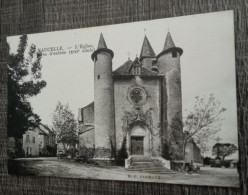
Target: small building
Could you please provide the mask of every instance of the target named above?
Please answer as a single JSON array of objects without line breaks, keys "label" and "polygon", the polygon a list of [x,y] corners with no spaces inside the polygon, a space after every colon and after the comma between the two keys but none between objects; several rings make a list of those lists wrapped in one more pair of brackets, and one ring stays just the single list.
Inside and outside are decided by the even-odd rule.
[{"label": "small building", "polygon": [[27,131],[23,134],[23,148],[24,156],[36,156],[47,155],[51,155],[52,151],[49,151],[49,149],[52,150],[55,148],[56,148],[56,134],[47,126],[43,124],[39,123],[38,125],[34,125],[33,127],[29,127]]},{"label": "small building", "polygon": [[193,139],[192,139],[186,144],[185,153],[185,161],[189,163],[193,162],[196,163],[202,163],[202,159],[201,152],[200,148],[197,146]]},{"label": "small building", "polygon": [[94,132],[94,102],[93,102],[81,109],[79,109],[79,114],[78,118],[79,124],[79,146],[83,148],[85,147],[88,148],[94,148],[95,139]]}]

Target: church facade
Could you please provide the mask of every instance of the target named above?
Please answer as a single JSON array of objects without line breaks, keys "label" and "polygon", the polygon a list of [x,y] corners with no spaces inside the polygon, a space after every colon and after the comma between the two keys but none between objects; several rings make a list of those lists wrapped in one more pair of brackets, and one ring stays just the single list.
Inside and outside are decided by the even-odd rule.
[{"label": "church facade", "polygon": [[91,56],[94,63],[94,102],[79,110],[79,137],[80,147],[87,148],[94,148],[93,160],[100,162],[110,162],[114,160],[114,156],[124,147],[127,153],[126,168],[133,158],[138,157],[145,159],[149,159],[156,158],[168,160],[183,160],[182,143],[183,130],[182,127],[182,107],[181,80],[180,59],[183,51],[180,47],[176,47],[173,41],[170,33],[168,33],[165,40],[163,48],[160,53],[156,55],[147,37],[145,35],[139,58],[137,57],[132,61],[130,59],[114,71],[112,69],[112,60],[115,52],[108,48],[102,34],[101,34],[98,47]]}]

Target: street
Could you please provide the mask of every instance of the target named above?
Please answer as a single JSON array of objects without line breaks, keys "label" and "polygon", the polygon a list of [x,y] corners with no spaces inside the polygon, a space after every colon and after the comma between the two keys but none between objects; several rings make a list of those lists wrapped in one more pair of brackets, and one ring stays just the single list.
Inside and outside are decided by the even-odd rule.
[{"label": "street", "polygon": [[239,187],[239,179],[238,174],[236,169],[228,168],[221,168],[201,167],[201,170],[196,174],[190,174],[178,172],[174,174],[151,174],[139,172],[125,170],[125,167],[119,167],[115,166],[111,167],[98,167],[94,165],[84,164],[79,163],[71,160],[62,159],[58,159],[55,157],[41,157],[37,158],[21,158],[9,161],[9,174],[23,175],[44,176],[79,178],[98,179],[117,180],[140,181],[148,182],[171,183],[195,185],[203,185],[226,186]]}]

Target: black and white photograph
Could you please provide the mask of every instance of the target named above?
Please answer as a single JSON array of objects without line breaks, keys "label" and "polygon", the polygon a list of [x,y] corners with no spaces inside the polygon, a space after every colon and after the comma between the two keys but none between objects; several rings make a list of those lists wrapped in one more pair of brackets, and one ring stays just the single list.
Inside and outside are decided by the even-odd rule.
[{"label": "black and white photograph", "polygon": [[134,181],[179,184],[239,187],[239,166],[235,64],[234,31],[233,10],[203,14],[94,27],[6,37],[9,47],[8,66],[8,111],[7,115],[8,127],[7,149],[8,155],[8,173],[14,175],[111,180]]}]

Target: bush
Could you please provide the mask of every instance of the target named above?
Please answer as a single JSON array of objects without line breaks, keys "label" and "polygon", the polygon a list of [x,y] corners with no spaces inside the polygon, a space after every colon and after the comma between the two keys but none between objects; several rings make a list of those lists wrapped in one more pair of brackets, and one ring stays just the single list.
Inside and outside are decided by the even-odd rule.
[{"label": "bush", "polygon": [[231,164],[230,161],[225,161],[224,160],[223,165],[225,168],[229,168]]},{"label": "bush", "polygon": [[47,155],[50,156],[56,156],[57,151],[57,147],[53,147],[48,145],[46,147]]},{"label": "bush", "polygon": [[126,137],[124,137],[121,148],[118,152],[116,156],[116,165],[121,166],[125,166],[125,159],[129,158],[128,157],[126,145]]},{"label": "bush", "polygon": [[206,165],[211,165],[211,158],[209,157],[205,157],[203,160],[203,164]]},{"label": "bush", "polygon": [[92,148],[80,147],[78,153],[78,157],[77,155],[76,161],[86,162],[87,163],[92,163],[92,159],[94,156],[95,148]]},{"label": "bush", "polygon": [[16,141],[14,137],[9,137],[7,141],[7,153],[9,158],[15,158],[16,156]]},{"label": "bush", "polygon": [[211,167],[221,167],[222,166],[221,163],[216,163],[216,161],[213,161],[210,166]]},{"label": "bush", "polygon": [[66,154],[67,156],[71,156],[71,158],[74,158],[75,156],[75,154],[79,153],[79,150],[74,148],[69,148],[71,149],[66,150]]}]

